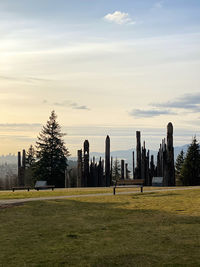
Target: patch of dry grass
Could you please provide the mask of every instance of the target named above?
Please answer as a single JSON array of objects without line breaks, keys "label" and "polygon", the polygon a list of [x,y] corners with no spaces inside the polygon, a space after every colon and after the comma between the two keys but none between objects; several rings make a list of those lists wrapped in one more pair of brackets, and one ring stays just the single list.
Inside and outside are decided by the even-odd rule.
[{"label": "patch of dry grass", "polygon": [[62,200],[40,201],[29,203],[0,210],[0,263],[4,266],[124,266],[159,266],[167,264],[175,266],[179,265],[200,266],[200,190],[184,190],[186,191],[148,193],[110,196],[84,197],[78,199]]}]

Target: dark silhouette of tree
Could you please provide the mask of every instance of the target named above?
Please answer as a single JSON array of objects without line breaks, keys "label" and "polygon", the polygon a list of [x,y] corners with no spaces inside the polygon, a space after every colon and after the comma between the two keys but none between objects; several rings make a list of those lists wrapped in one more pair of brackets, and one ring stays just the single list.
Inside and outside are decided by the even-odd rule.
[{"label": "dark silhouette of tree", "polygon": [[36,152],[33,146],[34,145],[30,145],[30,146],[27,152],[26,153],[26,160],[25,177],[25,185],[28,186],[34,186],[37,179],[36,178],[34,174],[36,167]]},{"label": "dark silhouette of tree", "polygon": [[181,169],[181,173],[180,174],[183,185],[199,185],[200,183],[200,147],[198,142],[197,141],[196,137],[194,137],[192,141],[192,142],[188,148],[185,159],[183,165]]},{"label": "dark silhouette of tree", "polygon": [[112,174],[113,180],[119,180],[121,175],[120,172],[120,164],[118,159],[116,158],[114,161],[112,170]]},{"label": "dark silhouette of tree", "polygon": [[176,184],[178,185],[182,184],[181,174],[181,170],[183,166],[184,162],[184,156],[185,158],[184,152],[182,149],[177,157],[175,164],[175,168]]},{"label": "dark silhouette of tree", "polygon": [[33,145],[30,145],[30,146],[27,152],[26,153],[26,167],[28,168],[34,165],[34,164],[36,160],[36,153],[34,148]]},{"label": "dark silhouette of tree", "polygon": [[67,157],[69,156],[69,152],[65,145],[63,138],[65,134],[61,132],[61,128],[59,124],[56,120],[57,116],[54,111],[52,111],[48,121],[47,120],[46,126],[43,127],[38,137],[38,141],[36,143],[36,156],[37,160],[35,166],[35,170],[34,172],[36,176],[37,180],[46,180],[48,184],[54,185],[57,187],[64,187],[65,181],[65,172],[67,165]]}]

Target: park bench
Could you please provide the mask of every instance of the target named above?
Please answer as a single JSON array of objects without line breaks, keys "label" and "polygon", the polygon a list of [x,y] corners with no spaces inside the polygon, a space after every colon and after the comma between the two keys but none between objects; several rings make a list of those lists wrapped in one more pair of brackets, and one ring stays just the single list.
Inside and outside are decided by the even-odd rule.
[{"label": "park bench", "polygon": [[117,194],[116,193],[116,188],[127,188],[140,187],[140,190],[142,194],[143,190],[144,179],[120,179],[122,180],[118,180],[114,181],[113,191],[113,195]]},{"label": "park bench", "polygon": [[55,186],[56,185],[47,185],[47,181],[37,181],[35,185],[35,190],[40,191],[38,190],[52,189],[52,192],[54,190]]},{"label": "park bench", "polygon": [[35,190],[39,191],[40,190],[48,189],[52,189],[52,192],[54,190],[55,186],[53,185],[49,185],[45,186],[39,186],[35,187]]},{"label": "park bench", "polygon": [[23,186],[20,186],[16,187],[12,187],[12,191],[14,192],[16,190],[25,190],[30,191],[30,189],[32,188]]}]

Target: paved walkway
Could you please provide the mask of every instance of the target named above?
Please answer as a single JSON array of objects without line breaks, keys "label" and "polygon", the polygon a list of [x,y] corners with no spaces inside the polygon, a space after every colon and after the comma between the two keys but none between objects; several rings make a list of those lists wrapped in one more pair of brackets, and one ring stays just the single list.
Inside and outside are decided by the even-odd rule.
[{"label": "paved walkway", "polygon": [[[114,194],[112,193],[97,193],[95,194],[74,195],[61,196],[43,197],[32,198],[18,199],[12,199],[0,200],[0,205],[1,207],[10,205],[23,203],[28,202],[46,200],[55,200],[73,198],[89,197],[106,196],[111,196]],[[187,187],[181,188],[183,187],[177,188],[170,188],[149,190],[145,190],[145,187],[144,189],[144,193],[158,192],[165,191],[176,191],[183,190],[200,189],[200,186],[196,186],[194,187]],[[135,194],[139,192],[137,191],[129,191],[125,192],[117,192],[116,195],[117,195]]]}]

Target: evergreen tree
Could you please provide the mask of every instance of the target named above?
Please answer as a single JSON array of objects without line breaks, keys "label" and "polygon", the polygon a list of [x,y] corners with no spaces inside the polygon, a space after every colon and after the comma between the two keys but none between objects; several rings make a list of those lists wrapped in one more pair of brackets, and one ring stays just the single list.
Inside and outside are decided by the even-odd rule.
[{"label": "evergreen tree", "polygon": [[120,172],[120,164],[117,158],[116,158],[113,164],[112,173],[113,180],[119,180],[121,175]]},{"label": "evergreen tree", "polygon": [[30,146],[27,152],[26,153],[26,167],[28,168],[32,166],[33,166],[33,163],[34,165],[36,159],[35,157],[36,155],[35,150],[33,146],[34,145],[30,145]]},{"label": "evergreen tree", "polygon": [[26,161],[25,178],[25,185],[33,187],[34,186],[36,181],[36,177],[35,177],[34,173],[36,166],[36,153],[34,148],[31,144],[27,152],[26,153]]},{"label": "evergreen tree", "polygon": [[67,156],[69,156],[69,152],[65,145],[63,138],[65,134],[61,132],[61,128],[57,121],[56,122],[57,117],[54,110],[52,111],[48,121],[47,122],[46,126],[43,126],[42,130],[39,135],[36,144],[36,152],[37,160],[35,168],[35,174],[38,180],[47,180],[48,184],[54,185],[57,187],[64,187],[65,181],[65,172],[67,165]]},{"label": "evergreen tree", "polygon": [[183,185],[199,185],[200,183],[200,147],[198,142],[197,141],[196,137],[194,137],[191,144],[188,148],[184,162],[180,172],[182,183],[183,181]]},{"label": "evergreen tree", "polygon": [[175,168],[176,184],[179,185],[180,185],[182,180],[181,177],[181,170],[183,166],[184,160],[184,152],[182,149],[181,151],[177,157],[175,164]]}]

